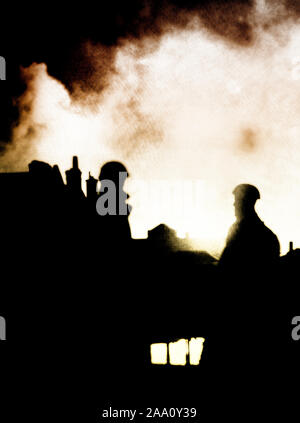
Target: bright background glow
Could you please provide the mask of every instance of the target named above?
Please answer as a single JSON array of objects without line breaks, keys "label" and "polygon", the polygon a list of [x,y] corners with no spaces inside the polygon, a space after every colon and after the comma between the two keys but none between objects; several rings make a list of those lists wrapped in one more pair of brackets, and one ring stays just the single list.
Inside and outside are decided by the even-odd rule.
[{"label": "bright background glow", "polygon": [[[262,219],[279,237],[284,253],[290,240],[300,247],[300,102],[300,28],[295,24],[281,24],[285,37],[280,42],[269,33],[260,32],[254,45],[246,48],[234,47],[210,35],[195,22],[191,22],[190,28],[171,31],[163,35],[157,49],[152,49],[152,39],[144,39],[143,50],[136,44],[125,41],[118,50],[115,61],[115,71],[105,92],[89,96],[82,94],[81,101],[74,102],[62,84],[48,75],[45,64],[34,64],[23,71],[28,83],[28,90],[20,100],[21,121],[14,131],[13,145],[1,161],[0,166],[6,170],[24,169],[27,163],[34,159],[44,160],[52,164],[58,164],[62,172],[71,167],[72,155],[78,155],[84,181],[89,171],[98,178],[100,165],[111,159],[124,161],[131,176],[127,184],[133,209],[130,219],[133,237],[146,237],[147,230],[162,222],[169,224],[182,235],[188,232],[192,238],[198,238],[199,247],[215,254],[221,253],[229,226],[234,221],[232,190],[239,183],[253,183],[260,189],[261,197],[257,209]],[[202,181],[202,203],[200,208],[190,208],[188,214],[180,214],[175,207],[160,206],[161,202],[136,190],[136,180],[142,180],[154,189],[158,181]],[[179,193],[179,204],[185,203],[183,195]],[[260,1],[259,13],[264,14],[264,6]]]}]

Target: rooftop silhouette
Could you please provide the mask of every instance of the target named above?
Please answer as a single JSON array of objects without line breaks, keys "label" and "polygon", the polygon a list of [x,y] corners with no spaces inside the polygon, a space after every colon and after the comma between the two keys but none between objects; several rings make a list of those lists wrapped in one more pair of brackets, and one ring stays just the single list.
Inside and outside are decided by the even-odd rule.
[{"label": "rooftop silhouette", "polygon": [[[123,185],[128,175],[126,167],[118,162],[108,162],[101,167],[98,180],[90,174],[86,184],[86,196],[82,189],[82,179],[78,158],[74,156],[71,170],[66,171],[66,185],[58,167],[39,161],[30,162],[28,172],[0,174],[1,217],[3,224],[1,253],[3,274],[13,274],[13,280],[2,280],[2,296],[11,300],[19,315],[30,315],[32,347],[55,353],[55,344],[49,344],[49,339],[53,336],[70,363],[69,374],[78,369],[80,382],[85,386],[85,374],[90,373],[98,380],[105,380],[108,394],[114,391],[116,378],[124,388],[133,374],[148,381],[148,389],[163,395],[167,384],[170,394],[176,395],[176,385],[186,386],[190,396],[199,395],[204,398],[216,387],[226,392],[226,381],[232,379],[241,387],[243,380],[272,380],[279,361],[288,354],[295,355],[294,345],[283,346],[276,344],[277,338],[285,336],[284,322],[290,319],[289,310],[277,306],[283,301],[297,308],[299,285],[293,274],[300,272],[300,252],[291,245],[289,254],[279,259],[279,243],[277,237],[260,219],[255,210],[255,204],[260,196],[258,189],[248,184],[239,185],[233,192],[236,221],[229,231],[224,251],[219,262],[205,251],[192,251],[187,240],[178,238],[175,231],[163,223],[148,231],[148,238],[144,240],[132,239],[128,218],[131,210]],[[205,343],[199,366],[163,366],[154,369],[150,359],[150,345],[161,342],[167,343],[203,336]],[[265,326],[271,316],[275,323],[267,340]],[[17,336],[26,343],[26,335],[21,329]],[[192,390],[201,378],[202,385],[197,392]],[[157,388],[157,380],[163,377],[166,383]]]}]

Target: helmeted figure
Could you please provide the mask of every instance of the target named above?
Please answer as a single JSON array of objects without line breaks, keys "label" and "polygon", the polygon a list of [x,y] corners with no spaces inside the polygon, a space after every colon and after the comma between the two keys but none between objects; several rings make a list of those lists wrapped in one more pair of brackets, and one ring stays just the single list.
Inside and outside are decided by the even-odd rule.
[{"label": "helmeted figure", "polygon": [[101,224],[100,239],[107,244],[113,244],[117,247],[116,243],[120,245],[131,239],[131,233],[128,218],[131,210],[131,206],[127,204],[127,200],[130,196],[124,192],[123,188],[126,178],[129,176],[126,167],[121,163],[116,161],[112,161],[104,164],[101,168],[99,178],[101,186],[99,197],[97,201],[97,213],[102,217],[98,220]]},{"label": "helmeted figure", "polygon": [[[215,379],[215,385],[219,386],[220,397],[227,391],[225,404],[229,403],[227,398],[235,398],[246,410],[252,400],[252,387],[256,386],[257,404],[264,397],[263,393],[272,388],[278,389],[277,379],[281,351],[276,332],[280,322],[280,298],[276,276],[278,269],[280,246],[276,236],[260,219],[255,210],[256,201],[260,198],[260,193],[254,185],[242,184],[236,187],[233,192],[235,200],[234,204],[236,220],[229,230],[224,250],[219,261],[219,275],[220,283],[217,288],[213,290],[214,314],[212,318],[212,330],[206,342],[209,365]],[[272,324],[267,334],[265,324],[272,315]],[[228,389],[228,379],[230,379],[232,388]]]},{"label": "helmeted figure", "polygon": [[255,186],[247,184],[241,184],[236,187],[233,192],[235,199],[234,205],[235,209],[236,221],[231,227],[227,236],[226,245],[219,262],[221,268],[240,270],[247,272],[269,268],[276,263],[280,253],[280,246],[276,236],[259,218],[255,210],[255,203],[260,198],[260,194],[258,190]]}]

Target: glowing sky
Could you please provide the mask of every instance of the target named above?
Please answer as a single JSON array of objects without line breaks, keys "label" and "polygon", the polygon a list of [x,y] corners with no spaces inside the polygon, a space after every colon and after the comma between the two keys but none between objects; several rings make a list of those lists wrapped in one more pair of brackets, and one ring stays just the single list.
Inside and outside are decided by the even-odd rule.
[{"label": "glowing sky", "polygon": [[[217,254],[223,247],[227,231],[234,219],[232,191],[235,185],[246,182],[256,185],[262,194],[257,209],[262,219],[279,237],[283,252],[287,250],[288,242],[292,240],[300,246],[300,114],[300,27],[296,22],[287,20],[278,26],[276,34],[258,29],[254,43],[247,47],[234,46],[206,31],[194,17],[186,28],[168,29],[154,48],[151,37],[143,39],[142,44],[125,39],[118,47],[108,85],[101,93],[85,94],[77,88],[77,101],[73,100],[62,83],[49,76],[45,64],[34,64],[22,71],[27,83],[27,92],[19,99],[21,118],[13,134],[13,143],[1,160],[1,169],[23,169],[30,160],[36,159],[59,165],[63,174],[70,167],[72,155],[78,155],[80,167],[83,173],[83,188],[89,171],[97,178],[101,164],[110,159],[123,161],[131,176],[127,184],[133,209],[130,219],[133,236],[144,237],[147,230],[162,222],[174,227],[180,234],[189,233],[191,237],[198,238],[200,247]],[[87,42],[86,47],[101,67],[101,47]],[[257,2],[256,17],[262,20],[268,11],[264,2]]]}]

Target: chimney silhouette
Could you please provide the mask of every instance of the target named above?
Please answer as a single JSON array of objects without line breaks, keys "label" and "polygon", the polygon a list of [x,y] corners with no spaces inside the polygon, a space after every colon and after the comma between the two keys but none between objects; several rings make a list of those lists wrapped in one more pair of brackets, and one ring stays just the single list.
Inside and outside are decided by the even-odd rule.
[{"label": "chimney silhouette", "polygon": [[78,169],[78,157],[77,156],[73,156],[73,169]]},{"label": "chimney silhouette", "polygon": [[293,250],[293,243],[291,240],[289,243],[289,252],[292,252]]},{"label": "chimney silhouette", "polygon": [[92,201],[95,200],[96,202],[97,194],[97,179],[93,178],[89,171],[89,179],[86,180],[87,195],[87,199]]},{"label": "chimney silhouette", "polygon": [[69,170],[66,171],[66,174],[67,186],[70,192],[75,195],[82,195],[81,178],[81,172],[78,166],[78,158],[77,156],[73,156],[73,167]]}]

